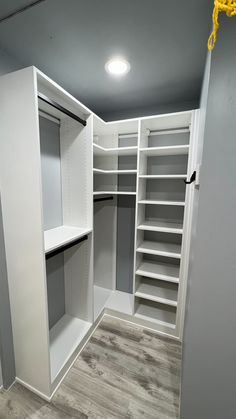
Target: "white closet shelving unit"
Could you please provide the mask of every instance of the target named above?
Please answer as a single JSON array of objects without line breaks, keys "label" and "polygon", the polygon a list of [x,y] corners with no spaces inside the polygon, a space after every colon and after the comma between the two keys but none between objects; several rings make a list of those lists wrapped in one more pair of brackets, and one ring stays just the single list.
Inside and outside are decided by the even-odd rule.
[{"label": "white closet shelving unit", "polygon": [[189,178],[196,167],[197,117],[197,112],[186,112],[182,113],[142,119],[140,129],[137,200],[136,209],[136,251],[134,271],[134,317],[143,320],[146,324],[152,322],[156,325],[156,329],[164,333],[176,336],[182,336],[184,306],[188,266],[189,243],[191,232],[191,219],[193,199],[193,185],[186,185],[184,181]]},{"label": "white closet shelving unit", "polygon": [[0,78],[0,123],[1,130],[0,153],[0,172],[2,204],[16,366],[17,381],[48,400],[51,396],[104,313],[108,313],[168,335],[182,339],[194,193],[194,184],[184,185],[196,168],[196,154],[198,138],[198,111],[193,111],[106,123],[37,69],[30,67]]},{"label": "white closet shelving unit", "polygon": [[[93,323],[93,302],[92,221],[92,119],[90,111],[33,66],[5,76],[0,79],[1,93],[0,110],[1,140],[0,151],[1,158],[0,171],[4,226],[14,342],[17,381],[44,397],[49,398],[83,344]],[[85,121],[85,126],[43,100],[38,98],[39,94],[45,96],[76,116]]]}]

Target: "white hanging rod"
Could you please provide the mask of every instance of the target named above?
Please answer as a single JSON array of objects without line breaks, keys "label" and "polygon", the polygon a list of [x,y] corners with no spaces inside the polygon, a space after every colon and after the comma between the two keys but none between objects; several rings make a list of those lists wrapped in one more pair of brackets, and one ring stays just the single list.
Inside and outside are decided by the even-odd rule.
[{"label": "white hanging rod", "polygon": [[151,130],[147,129],[145,133],[148,136],[154,136],[159,135],[172,134],[185,133],[189,133],[190,129],[189,127],[183,127],[179,128],[170,129],[162,130]]}]

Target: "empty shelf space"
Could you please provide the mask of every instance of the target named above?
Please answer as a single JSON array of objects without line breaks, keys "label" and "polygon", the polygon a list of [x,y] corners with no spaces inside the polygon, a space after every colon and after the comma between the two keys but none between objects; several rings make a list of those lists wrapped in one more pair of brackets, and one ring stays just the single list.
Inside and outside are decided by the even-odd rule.
[{"label": "empty shelf space", "polygon": [[78,239],[81,238],[92,231],[92,229],[84,228],[73,227],[64,225],[52,229],[44,231],[44,239],[45,253],[47,253],[57,249]]},{"label": "empty shelf space", "polygon": [[53,327],[50,331],[50,349],[51,371],[51,378],[53,382],[62,368],[72,355],[73,353],[86,335],[90,328],[92,324],[74,317],[65,314]]},{"label": "empty shelf space", "polygon": [[102,156],[111,155],[123,156],[136,155],[137,153],[137,146],[118,147],[116,148],[105,148],[99,145],[94,143],[93,146],[93,151],[95,156]]},{"label": "empty shelf space", "polygon": [[152,147],[140,148],[140,152],[145,155],[148,156],[158,156],[177,155],[181,155],[188,154],[189,150],[189,145],[176,145],[174,146],[166,146]]},{"label": "empty shelf space", "polygon": [[187,178],[187,174],[181,174],[173,175],[175,174],[168,175],[168,174],[166,175],[139,175],[139,178],[144,179],[185,179]]},{"label": "empty shelf space", "polygon": [[96,174],[116,174],[120,175],[125,174],[137,174],[137,170],[118,170],[120,169],[114,170],[105,170],[101,169],[93,168],[93,173]]},{"label": "empty shelf space", "polygon": [[165,305],[160,304],[155,302],[142,299],[138,299],[139,301],[137,304],[135,312],[135,317],[139,318],[146,321],[153,322],[168,328],[175,329],[176,311],[174,307],[168,307]]},{"label": "empty shelf space", "polygon": [[179,244],[163,242],[145,241],[144,241],[137,247],[137,252],[149,254],[165,256],[180,259],[181,257],[181,245]]},{"label": "empty shelf space", "polygon": [[114,310],[120,312],[131,315],[133,314],[133,294],[131,294],[127,293],[116,290],[111,293],[111,294],[109,298],[106,303],[105,308],[108,309]]},{"label": "empty shelf space", "polygon": [[171,233],[179,234],[183,234],[183,225],[179,223],[173,223],[165,221],[143,221],[138,225],[138,229],[140,230],[149,231],[153,231]]},{"label": "empty shelf space", "polygon": [[94,196],[101,195],[134,195],[132,196],[136,195],[136,192],[118,191],[94,191],[93,194]]},{"label": "empty shelf space", "polygon": [[138,285],[134,296],[158,302],[172,306],[177,307],[178,288],[175,284],[165,283],[156,280],[145,278],[143,278]]},{"label": "empty shelf space", "polygon": [[138,275],[156,279],[158,279],[175,283],[179,283],[179,266],[172,265],[170,264],[152,261],[143,261],[140,265],[136,271],[136,275]]},{"label": "empty shelf space", "polygon": [[183,201],[169,201],[155,200],[151,200],[143,199],[145,200],[141,200],[137,203],[141,204],[150,205],[163,205],[180,206],[185,206],[185,202]]},{"label": "empty shelf space", "polygon": [[111,295],[113,290],[94,285],[94,315],[95,321],[105,307],[107,301]]}]

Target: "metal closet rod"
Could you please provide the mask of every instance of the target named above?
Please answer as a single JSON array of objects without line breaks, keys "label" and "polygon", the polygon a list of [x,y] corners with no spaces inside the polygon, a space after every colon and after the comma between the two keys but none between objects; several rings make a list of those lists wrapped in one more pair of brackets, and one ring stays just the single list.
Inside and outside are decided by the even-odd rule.
[{"label": "metal closet rod", "polygon": [[106,197],[96,198],[93,199],[94,202],[98,202],[112,200],[114,199],[113,196],[108,197],[110,196]]},{"label": "metal closet rod", "polygon": [[49,98],[45,95],[41,93],[38,93],[38,98],[46,103],[51,106],[75,120],[84,126],[88,125],[87,124],[87,122],[67,109],[62,106],[56,102]]},{"label": "metal closet rod", "polygon": [[88,239],[88,236],[86,235],[81,238],[77,239],[73,241],[68,244],[63,245],[60,247],[47,253],[45,256],[46,260],[47,260],[52,257],[53,257],[58,254],[64,251],[69,249],[74,246]]}]

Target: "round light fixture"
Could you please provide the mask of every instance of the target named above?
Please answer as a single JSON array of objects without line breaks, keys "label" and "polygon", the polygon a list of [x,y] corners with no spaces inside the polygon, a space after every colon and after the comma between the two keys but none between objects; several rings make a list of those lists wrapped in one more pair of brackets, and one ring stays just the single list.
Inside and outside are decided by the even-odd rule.
[{"label": "round light fixture", "polygon": [[122,58],[112,58],[114,59],[110,59],[105,65],[105,68],[108,73],[115,76],[119,77],[124,75],[128,73],[130,70],[130,66],[129,62]]}]

